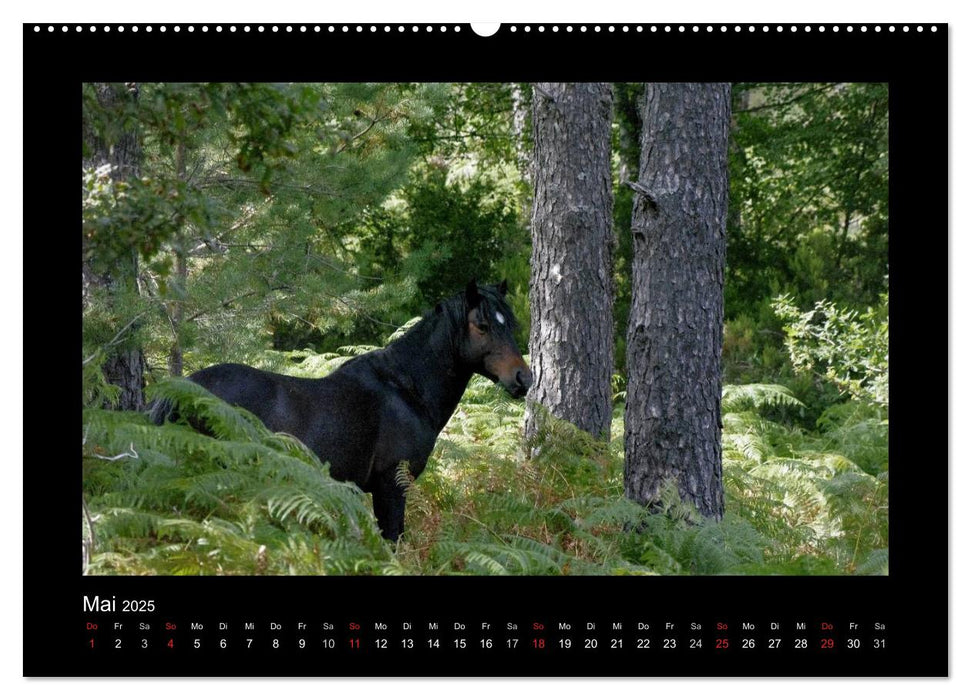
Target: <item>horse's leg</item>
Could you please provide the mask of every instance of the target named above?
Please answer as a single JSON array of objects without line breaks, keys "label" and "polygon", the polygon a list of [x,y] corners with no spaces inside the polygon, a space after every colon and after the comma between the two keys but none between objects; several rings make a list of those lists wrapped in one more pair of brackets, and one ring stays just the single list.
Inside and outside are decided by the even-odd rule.
[{"label": "horse's leg", "polygon": [[384,538],[396,543],[404,531],[405,491],[397,484],[393,470],[388,470],[378,479],[372,494],[374,509],[378,524]]}]

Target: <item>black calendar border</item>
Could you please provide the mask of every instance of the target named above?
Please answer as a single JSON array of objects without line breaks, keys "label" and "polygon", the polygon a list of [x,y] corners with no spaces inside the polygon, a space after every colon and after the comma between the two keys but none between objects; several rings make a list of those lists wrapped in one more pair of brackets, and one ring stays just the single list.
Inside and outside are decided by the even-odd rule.
[{"label": "black calendar border", "polygon": [[[24,244],[25,426],[42,419],[44,441],[25,431],[24,488],[24,674],[29,675],[679,675],[817,675],[802,664],[760,659],[733,667],[714,660],[704,669],[673,661],[658,667],[619,666],[607,659],[576,661],[509,658],[496,668],[460,656],[443,668],[349,661],[338,666],[315,669],[270,656],[261,666],[181,664],[171,668],[92,665],[80,656],[81,595],[86,592],[157,598],[170,614],[193,614],[215,604],[264,616],[294,606],[328,610],[339,601],[369,601],[369,615],[394,618],[400,600],[418,617],[477,614],[530,618],[538,615],[613,616],[622,603],[643,614],[748,615],[753,608],[778,614],[886,616],[899,643],[870,665],[820,667],[820,675],[946,675],[948,671],[948,455],[930,458],[929,444],[946,439],[946,331],[919,314],[907,302],[948,304],[946,234],[948,222],[948,25],[943,25],[857,25],[739,25],[715,24],[627,25],[542,25],[505,26],[492,38],[477,37],[467,25],[405,25],[405,32],[369,23],[360,25],[275,25],[188,25],[146,26],[96,25],[24,24]],[[636,81],[842,81],[889,82],[891,103],[891,396],[890,576],[871,577],[449,578],[85,578],[78,575],[78,530],[80,373],[75,371],[80,342],[77,284],[77,166],[80,156],[80,83],[94,80],[482,81],[585,80]],[[926,366],[933,336],[944,376],[930,383],[915,373]],[[901,643],[905,634],[918,638],[930,653],[914,654]],[[32,384],[37,372],[55,373],[55,391]],[[51,425],[51,406],[63,406],[62,416]]]}]

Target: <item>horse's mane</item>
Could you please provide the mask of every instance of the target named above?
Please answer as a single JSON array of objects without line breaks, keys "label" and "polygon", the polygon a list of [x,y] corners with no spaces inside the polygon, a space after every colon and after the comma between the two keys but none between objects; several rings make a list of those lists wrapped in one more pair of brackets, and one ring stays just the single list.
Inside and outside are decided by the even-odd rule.
[{"label": "horse's mane", "polygon": [[[505,326],[512,332],[519,326],[513,311],[504,297],[495,285],[479,285],[478,290],[481,298],[480,305],[484,316],[490,320],[494,319],[496,311],[500,313],[505,320]],[[426,313],[421,323],[416,326],[437,315],[445,316],[453,330],[460,330],[465,324],[469,309],[465,293],[461,292],[440,302],[433,310]]]},{"label": "horse's mane", "polygon": [[[354,365],[366,358],[377,367],[384,364],[381,360],[387,357],[389,353],[399,349],[407,352],[437,352],[443,355],[455,353],[455,343],[461,336],[469,311],[466,295],[463,291],[439,302],[434,308],[424,313],[422,319],[400,337],[390,343],[382,349],[357,356],[342,365],[341,369]],[[485,317],[492,320],[497,312],[501,314],[505,320],[505,326],[511,334],[518,326],[515,314],[495,285],[479,285],[478,289],[481,298],[480,307]]]}]

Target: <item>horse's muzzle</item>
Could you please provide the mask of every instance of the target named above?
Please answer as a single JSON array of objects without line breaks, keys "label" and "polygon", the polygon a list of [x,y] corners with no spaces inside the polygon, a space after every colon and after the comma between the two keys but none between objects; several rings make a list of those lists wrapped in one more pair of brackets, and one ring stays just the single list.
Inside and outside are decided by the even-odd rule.
[{"label": "horse's muzzle", "polygon": [[533,381],[533,376],[529,368],[524,366],[523,368],[517,370],[513,382],[504,385],[508,392],[515,398],[521,398],[525,396]]}]

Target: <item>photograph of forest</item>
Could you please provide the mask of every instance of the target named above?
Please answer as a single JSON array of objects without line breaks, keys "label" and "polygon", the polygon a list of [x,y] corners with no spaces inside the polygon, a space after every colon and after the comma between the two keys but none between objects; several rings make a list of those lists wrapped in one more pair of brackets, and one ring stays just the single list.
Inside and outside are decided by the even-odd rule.
[{"label": "photograph of forest", "polygon": [[273,84],[90,83],[82,86],[82,567],[88,575],[879,575],[889,572],[889,204],[888,85],[876,83],[375,83]]}]

